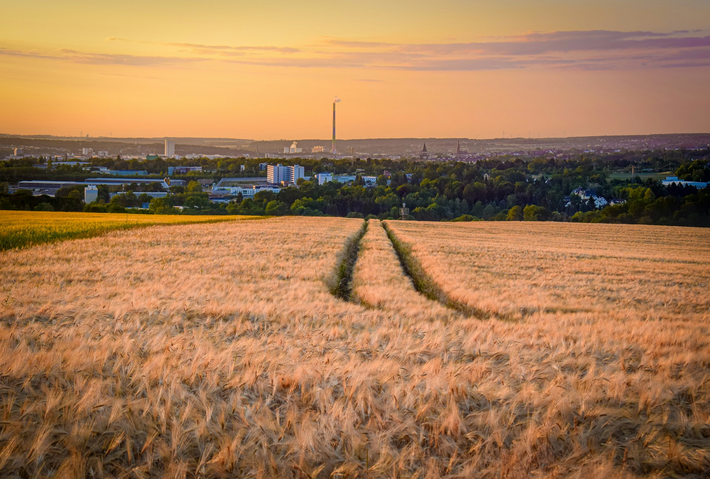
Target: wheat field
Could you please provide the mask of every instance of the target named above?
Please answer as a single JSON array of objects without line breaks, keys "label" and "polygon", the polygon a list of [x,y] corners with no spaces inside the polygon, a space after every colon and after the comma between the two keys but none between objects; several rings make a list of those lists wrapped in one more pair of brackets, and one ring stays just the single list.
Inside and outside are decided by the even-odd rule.
[{"label": "wheat field", "polygon": [[201,216],[151,215],[107,213],[54,212],[16,211],[0,210],[0,251],[15,248],[74,238],[82,238],[100,235],[108,231],[164,224],[178,224],[225,221],[237,219],[253,219],[257,217],[212,216],[208,215]]},{"label": "wheat field", "polygon": [[362,220],[339,218],[283,218],[269,220],[149,227],[0,253],[0,476],[9,477],[534,477],[702,477],[710,473],[710,355],[708,318],[702,291],[707,289],[707,232],[696,229],[591,225],[455,224],[388,222],[388,226],[445,293],[491,314],[469,316],[416,293],[379,221],[370,221],[353,272],[352,301],[339,300],[330,293],[343,258],[343,245],[361,229]]}]

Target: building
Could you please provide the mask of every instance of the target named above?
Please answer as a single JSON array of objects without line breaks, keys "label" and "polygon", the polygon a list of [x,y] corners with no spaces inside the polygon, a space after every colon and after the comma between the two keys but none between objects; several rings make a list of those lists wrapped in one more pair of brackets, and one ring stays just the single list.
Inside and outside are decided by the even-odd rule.
[{"label": "building", "polygon": [[330,173],[318,173],[316,176],[318,183],[318,185],[322,185],[326,183],[327,182],[332,182],[333,180],[333,175]]},{"label": "building", "polygon": [[98,157],[101,158],[105,158],[109,156],[108,153],[108,151],[99,151],[98,153]]},{"label": "building", "polygon": [[[596,195],[594,191],[585,189],[580,186],[571,192],[571,194],[579,196],[581,200],[586,201],[592,199],[596,208],[601,208],[607,205],[608,201],[603,197]],[[571,200],[565,204],[571,204]]]},{"label": "building", "polygon": [[280,184],[284,182],[292,183],[296,184],[298,179],[304,178],[304,167],[298,165],[290,166],[284,166],[280,164],[275,165],[267,165],[267,182],[270,184]]},{"label": "building", "polygon": [[21,148],[15,148],[13,151],[13,156],[18,157],[22,157],[24,156],[23,149]]},{"label": "building", "polygon": [[165,139],[165,145],[164,156],[171,158],[175,156],[175,142],[171,140],[167,139]]},{"label": "building", "polygon": [[106,169],[105,171],[99,170],[100,173],[108,174],[116,176],[146,176],[149,174],[147,170],[110,170]]},{"label": "building", "polygon": [[279,184],[283,181],[288,181],[288,167],[279,164],[275,165],[267,165],[267,182],[271,184]]},{"label": "building", "polygon": [[180,175],[184,175],[190,172],[203,172],[203,166],[178,166],[176,167],[168,167],[168,175],[174,175],[172,174]]},{"label": "building", "polygon": [[293,154],[302,153],[303,149],[298,147],[297,146],[297,141],[294,141],[290,147],[285,147],[284,149],[284,153],[287,154]]},{"label": "building", "polygon": [[85,188],[84,193],[85,194],[84,201],[87,204],[97,201],[98,197],[98,190],[97,186],[91,185],[90,185]]},{"label": "building", "polygon": [[292,183],[296,184],[298,179],[303,178],[304,178],[304,171],[305,173],[304,167],[297,165],[295,165],[291,167],[287,167],[289,168],[289,177],[288,181]]},{"label": "building", "polygon": [[[223,195],[236,196],[241,194],[243,199],[251,198],[253,199],[256,193],[263,191],[267,191],[275,193],[282,191],[280,187],[268,185],[245,185],[243,186],[215,186],[212,190],[212,195]],[[210,199],[212,199],[211,195]]]},{"label": "building", "polygon": [[93,149],[91,148],[82,148],[82,156],[87,157],[93,157],[94,153]]},{"label": "building", "polygon": [[84,186],[86,184],[82,182],[68,181],[42,180],[25,180],[23,181],[19,181],[17,188],[32,191],[34,195],[40,195],[45,194],[53,197],[60,188],[67,188],[79,185]]},{"label": "building", "polygon": [[665,186],[669,186],[675,184],[681,186],[692,186],[698,189],[704,188],[708,186],[708,182],[690,181],[685,180],[681,180],[677,177],[673,176],[670,176],[661,182]]},{"label": "building", "polygon": [[335,175],[337,176],[333,176],[333,181],[341,183],[348,183],[356,181],[357,177],[356,175]]},{"label": "building", "polygon": [[424,142],[423,147],[423,148],[420,154],[420,159],[423,160],[428,160],[429,158],[429,154],[427,150],[426,144]]},{"label": "building", "polygon": [[325,152],[325,147],[323,146],[314,146],[311,151],[313,152],[311,153],[320,153]]}]

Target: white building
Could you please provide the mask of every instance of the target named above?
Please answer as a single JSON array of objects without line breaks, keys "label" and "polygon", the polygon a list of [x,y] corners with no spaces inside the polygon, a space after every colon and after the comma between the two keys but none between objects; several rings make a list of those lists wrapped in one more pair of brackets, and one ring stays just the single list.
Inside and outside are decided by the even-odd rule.
[{"label": "white building", "polygon": [[318,185],[322,185],[326,183],[326,182],[330,182],[333,181],[333,175],[330,173],[317,173],[316,177],[318,181]]},{"label": "white building", "polygon": [[226,186],[219,187],[215,186],[212,190],[212,194],[220,194],[235,195],[242,194],[243,199],[251,198],[253,199],[255,194],[261,191],[269,191],[277,194],[281,189],[281,188],[273,186],[251,185],[253,186],[247,186],[239,187],[241,186],[224,187]]},{"label": "white building", "polygon": [[297,147],[297,141],[294,141],[290,147],[285,147],[284,149],[284,153],[287,154],[291,154],[302,153],[302,148]]},{"label": "white building", "polygon": [[325,151],[325,147],[323,146],[314,146],[312,149],[312,153],[321,153]]},{"label": "white building", "polygon": [[[579,196],[582,201],[587,201],[591,198],[594,202],[596,208],[601,208],[607,205],[608,201],[604,197],[598,196],[591,190],[586,190],[581,187],[574,189],[571,194]],[[571,205],[571,202],[566,203]]]},{"label": "white building", "polygon": [[288,167],[278,164],[276,165],[267,165],[267,182],[271,184],[279,184],[283,181],[289,181],[289,176]]},{"label": "white building", "polygon": [[92,148],[82,148],[82,155],[86,157],[90,157],[93,156],[94,152]]},{"label": "white building", "polygon": [[165,139],[165,145],[164,156],[171,158],[175,156],[175,142],[171,140],[167,139]]},{"label": "white building", "polygon": [[267,165],[267,182],[271,184],[280,184],[284,182],[296,183],[299,178],[304,178],[304,167],[298,165],[290,166],[284,166],[280,164],[275,165]]},{"label": "white building", "polygon": [[97,186],[91,185],[90,185],[86,187],[84,191],[85,195],[84,202],[87,204],[97,201],[98,197],[98,190]]},{"label": "white building", "polygon": [[24,156],[23,149],[21,148],[15,148],[13,152],[13,156],[18,157],[22,157]]},{"label": "white building", "polygon": [[304,167],[297,165],[295,165],[291,167],[287,167],[289,168],[289,181],[295,184],[296,184],[298,179],[303,178],[304,178]]},{"label": "white building", "polygon": [[356,175],[337,175],[335,176],[334,176],[332,181],[340,182],[341,183],[346,183],[353,182],[357,179]]},{"label": "white building", "polygon": [[99,151],[98,153],[98,157],[101,158],[109,157],[108,156],[108,151]]}]

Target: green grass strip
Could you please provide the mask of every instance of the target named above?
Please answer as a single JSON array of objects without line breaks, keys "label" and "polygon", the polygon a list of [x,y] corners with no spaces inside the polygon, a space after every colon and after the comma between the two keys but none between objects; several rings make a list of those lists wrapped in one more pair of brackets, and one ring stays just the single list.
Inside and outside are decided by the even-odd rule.
[{"label": "green grass strip", "polygon": [[345,301],[352,301],[352,282],[354,269],[359,253],[361,241],[367,230],[368,222],[364,221],[362,226],[359,231],[347,239],[343,248],[338,266],[330,285],[330,290],[333,295]]}]

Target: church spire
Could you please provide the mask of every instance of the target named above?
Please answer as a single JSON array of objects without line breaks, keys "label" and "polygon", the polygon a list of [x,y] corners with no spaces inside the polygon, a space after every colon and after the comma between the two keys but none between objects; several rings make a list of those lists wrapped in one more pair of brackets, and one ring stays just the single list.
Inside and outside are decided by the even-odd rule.
[{"label": "church spire", "polygon": [[420,154],[420,159],[424,160],[428,160],[429,158],[429,154],[427,150],[426,144],[424,142],[423,147],[423,148]]}]

